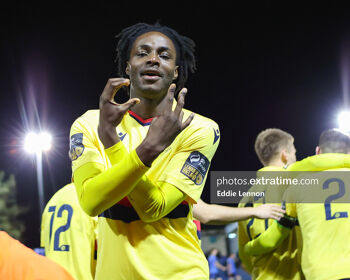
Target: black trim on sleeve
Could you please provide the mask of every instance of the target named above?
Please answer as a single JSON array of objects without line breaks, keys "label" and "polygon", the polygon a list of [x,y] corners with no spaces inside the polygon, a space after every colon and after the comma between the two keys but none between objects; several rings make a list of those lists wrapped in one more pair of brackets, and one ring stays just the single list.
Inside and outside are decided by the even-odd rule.
[{"label": "black trim on sleeve", "polygon": [[[126,223],[129,223],[134,221],[141,220],[138,215],[134,208],[118,204],[115,204],[115,205],[105,211],[99,215],[99,217],[103,217],[115,220],[120,220]],[[177,207],[164,217],[165,218],[174,219],[187,217],[187,216],[189,212],[189,205],[187,204],[181,204],[177,206]]]},{"label": "black trim on sleeve", "polygon": [[281,225],[287,228],[288,228],[292,229],[297,223],[298,222],[297,218],[292,217],[285,214],[284,217],[283,217],[277,222]]}]

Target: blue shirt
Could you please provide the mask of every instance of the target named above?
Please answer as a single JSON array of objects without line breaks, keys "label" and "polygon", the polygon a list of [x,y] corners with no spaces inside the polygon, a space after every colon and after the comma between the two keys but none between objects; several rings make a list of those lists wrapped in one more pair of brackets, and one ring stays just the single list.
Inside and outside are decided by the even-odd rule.
[{"label": "blue shirt", "polygon": [[217,262],[217,257],[214,255],[210,255],[208,258],[209,268],[210,274],[216,274],[218,273],[218,269],[215,263]]}]

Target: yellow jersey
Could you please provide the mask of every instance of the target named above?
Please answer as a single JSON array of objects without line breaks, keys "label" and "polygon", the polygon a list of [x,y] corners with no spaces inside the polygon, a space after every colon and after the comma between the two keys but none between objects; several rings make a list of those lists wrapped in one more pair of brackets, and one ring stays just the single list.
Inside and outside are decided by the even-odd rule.
[{"label": "yellow jersey", "polygon": [[45,252],[46,256],[63,267],[76,279],[87,280],[94,279],[95,267],[96,263],[95,256],[95,247],[97,223],[97,218],[93,218],[87,215],[82,209],[78,200],[75,187],[72,183],[65,186],[55,193],[52,198],[48,202],[42,215],[41,230],[41,246],[45,248]]},{"label": "yellow jersey", "polygon": [[[196,227],[193,222],[192,209],[192,203],[199,199],[205,183],[210,163],[219,143],[219,130],[217,124],[212,120],[196,114],[190,125],[178,135],[171,145],[160,154],[146,173],[147,177],[154,182],[163,182],[171,184],[186,194],[188,198],[163,218],[147,223],[141,220],[127,197],[123,199],[99,215],[98,230],[99,236],[96,279],[123,279],[127,280],[154,279],[208,279],[209,274],[207,261],[200,247]],[[92,110],[87,112],[75,121],[71,129],[71,148],[70,152],[72,160],[73,180],[74,173],[87,163],[103,166],[104,170],[109,170],[112,165],[98,136],[99,110]],[[118,135],[129,154],[141,143],[146,136],[152,119],[144,120],[133,112],[128,111],[117,128]],[[192,113],[184,109],[184,120]]]},{"label": "yellow jersey", "polygon": [[[244,245],[257,237],[266,230],[267,230],[274,220],[268,219],[261,219],[251,218],[251,219],[238,222],[238,231],[239,253],[240,257],[252,276],[252,279],[279,279],[292,280],[305,279],[301,271],[300,260],[300,252],[301,248],[298,247],[298,239],[300,239],[300,228],[294,228],[289,235],[280,245],[280,246],[270,253],[257,256],[250,256],[244,255]],[[285,169],[272,166],[261,168],[259,171],[285,171]],[[250,206],[258,207],[262,201],[260,199]],[[265,196],[269,196],[268,191],[267,187]],[[281,201],[284,193],[280,193]],[[244,204],[240,204],[239,207],[244,207]]]},{"label": "yellow jersey", "polygon": [[[303,242],[303,249],[301,262],[303,271],[307,279],[327,280],[347,278],[350,278],[350,243],[348,242],[350,234],[350,223],[349,219],[350,211],[350,203],[335,203],[345,196],[349,196],[348,187],[343,185],[334,178],[325,186],[321,187],[317,195],[324,197],[324,203],[286,203],[286,210],[288,215],[298,218],[301,230]],[[323,160],[325,165],[330,163],[334,155],[332,154],[322,154],[310,157],[291,166],[290,170],[295,171],[309,171],[312,165],[313,166]],[[297,194],[293,192],[292,187],[285,192],[285,198],[287,201]],[[342,169],[335,169],[332,167],[331,171],[342,171],[349,172],[350,168],[341,168],[345,165],[339,160],[339,167]],[[306,189],[303,193],[297,193],[302,196],[297,200],[302,202],[302,198],[308,196]],[[315,189],[310,190],[314,193]]]}]

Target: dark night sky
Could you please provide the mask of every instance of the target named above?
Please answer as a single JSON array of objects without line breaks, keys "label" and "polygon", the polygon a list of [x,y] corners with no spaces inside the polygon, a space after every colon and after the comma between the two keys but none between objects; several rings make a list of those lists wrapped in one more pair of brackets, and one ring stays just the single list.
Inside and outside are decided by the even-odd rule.
[{"label": "dark night sky", "polygon": [[[158,19],[163,24],[168,25],[196,42],[197,71],[186,84],[189,90],[186,103],[188,109],[211,118],[219,124],[222,136],[220,145],[212,163],[211,170],[257,170],[260,166],[253,149],[255,138],[260,131],[269,127],[278,127],[294,135],[298,159],[312,154],[321,131],[335,126],[336,115],[343,105],[340,61],[342,47],[348,38],[350,29],[350,10],[336,2],[333,6],[314,7],[278,6],[269,1],[257,6],[252,2],[242,6],[188,5],[162,9],[163,4],[155,7],[120,4],[51,7],[38,7],[17,5],[0,11],[1,34],[0,55],[0,98],[2,106],[0,113],[0,169],[16,175],[20,203],[31,207],[29,213],[22,217],[28,227],[23,241],[29,246],[39,246],[39,224],[35,169],[34,161],[20,149],[26,127],[20,112],[23,103],[30,127],[36,128],[35,115],[35,105],[40,117],[42,127],[48,129],[54,136],[54,145],[44,162],[45,188],[45,202],[58,189],[70,181],[71,171],[68,157],[69,129],[73,121],[87,110],[97,108],[99,96],[108,78],[114,76],[114,63],[115,35],[123,28],[140,21],[152,23]],[[202,198],[209,202],[209,184],[207,183]]]}]

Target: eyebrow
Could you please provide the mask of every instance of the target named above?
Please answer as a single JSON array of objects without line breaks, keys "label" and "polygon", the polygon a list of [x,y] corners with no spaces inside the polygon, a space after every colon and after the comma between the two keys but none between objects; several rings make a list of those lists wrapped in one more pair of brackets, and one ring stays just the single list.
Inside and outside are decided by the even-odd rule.
[{"label": "eyebrow", "polygon": [[[166,46],[162,46],[157,49],[161,51],[166,51],[170,50],[170,48]],[[152,48],[151,47],[150,45],[144,44],[142,45],[140,45],[139,48],[148,49]]]}]

